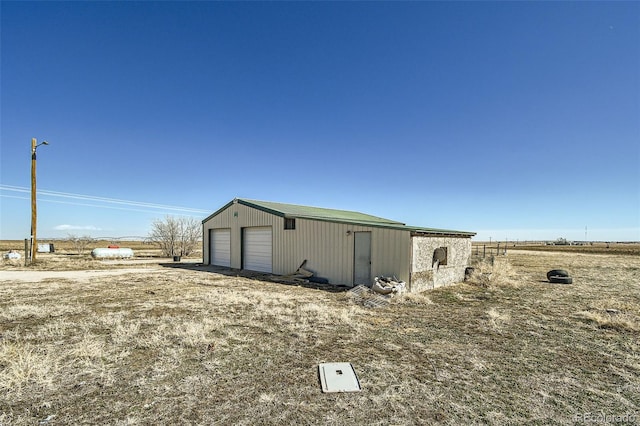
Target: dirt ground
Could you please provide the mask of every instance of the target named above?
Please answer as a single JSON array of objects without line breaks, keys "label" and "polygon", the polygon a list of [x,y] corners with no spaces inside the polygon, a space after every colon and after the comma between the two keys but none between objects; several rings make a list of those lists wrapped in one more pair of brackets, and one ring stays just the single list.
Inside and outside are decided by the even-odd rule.
[{"label": "dirt ground", "polygon": [[91,270],[69,271],[39,271],[35,270],[31,271],[27,270],[15,271],[0,271],[0,281],[23,282],[39,282],[45,280],[68,280],[82,282],[103,278],[108,276],[112,276],[126,274],[141,274],[153,272],[155,268],[124,268],[115,270]]},{"label": "dirt ground", "polygon": [[[0,269],[0,281],[25,282],[36,282],[54,279],[77,281],[88,281],[110,276],[129,274],[144,274],[163,270],[162,264],[171,264],[172,260],[168,258],[164,259],[132,259],[94,260],[89,264],[85,258],[78,262],[73,262],[60,256],[46,255],[44,264],[40,265],[40,269],[24,267],[22,262],[5,262],[4,270]],[[200,259],[189,259],[179,263],[183,265],[200,263]],[[88,269],[74,269],[75,266]]]},{"label": "dirt ground", "polygon": [[[36,271],[5,263],[0,268],[0,425],[29,424],[326,424],[416,424],[572,424],[588,422],[630,424],[640,423],[640,256],[516,251],[496,259],[479,262],[471,282],[392,299],[388,306],[372,309],[360,305],[341,287],[284,284],[273,277],[197,265],[197,260],[181,264],[164,259],[143,263],[103,263],[70,257],[37,265]],[[320,362],[352,362],[362,386],[361,393],[322,394],[316,369]],[[546,282],[546,270],[567,269],[575,279],[573,285],[554,285]]]}]

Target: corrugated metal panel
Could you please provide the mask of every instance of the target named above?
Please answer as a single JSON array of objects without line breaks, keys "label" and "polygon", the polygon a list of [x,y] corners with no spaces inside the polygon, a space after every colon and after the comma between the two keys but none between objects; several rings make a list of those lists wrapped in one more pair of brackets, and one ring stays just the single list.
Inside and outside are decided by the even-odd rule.
[{"label": "corrugated metal panel", "polygon": [[372,232],[372,274],[375,276],[395,276],[402,281],[409,282],[410,275],[411,253],[411,243],[410,232],[391,229],[386,229],[374,228]]},{"label": "corrugated metal panel", "polygon": [[271,227],[248,227],[243,229],[243,269],[271,273],[272,271],[272,232]]},{"label": "corrugated metal panel", "polygon": [[404,225],[403,223],[393,220],[353,211],[342,210],[325,208],[273,202],[243,199],[238,199],[238,202],[271,212],[282,216],[322,220],[326,220],[338,222],[346,221],[347,222],[358,222],[382,224]]},{"label": "corrugated metal panel", "polygon": [[371,248],[371,272],[373,276],[380,275],[395,275],[400,279],[408,282],[410,261],[410,236],[408,231],[403,231],[302,219],[296,219],[296,230],[288,230],[284,231],[283,245],[274,245],[274,272],[277,264],[286,274],[295,271],[302,261],[307,260],[305,268],[314,271],[320,276],[328,278],[331,283],[353,285],[354,259],[354,233],[370,231],[372,236]]},{"label": "corrugated metal panel", "polygon": [[304,218],[314,220],[365,226],[382,227],[398,230],[408,230],[417,235],[452,236],[462,236],[469,237],[477,235],[473,232],[448,230],[410,226],[404,224],[393,220],[352,211],[322,208],[264,201],[241,199],[234,199],[208,217],[204,219],[202,223],[204,224],[231,206],[243,205],[263,211],[276,216],[294,218]]},{"label": "corrugated metal panel", "polygon": [[297,218],[295,230],[284,230],[284,218],[240,204],[232,204],[204,223],[204,258],[209,259],[208,229],[217,228],[231,228],[231,268],[241,268],[241,231],[243,227],[272,226],[272,272],[278,274],[286,274],[294,272],[304,260],[308,260],[306,267],[335,284],[353,285],[354,247],[354,231],[370,231],[372,236],[372,276],[395,275],[402,281],[409,282],[409,269],[411,261],[410,231]]},{"label": "corrugated metal panel", "polygon": [[228,267],[231,267],[231,236],[231,230],[227,228],[228,229],[213,229],[210,235],[211,241],[210,240],[211,263],[213,265]]}]

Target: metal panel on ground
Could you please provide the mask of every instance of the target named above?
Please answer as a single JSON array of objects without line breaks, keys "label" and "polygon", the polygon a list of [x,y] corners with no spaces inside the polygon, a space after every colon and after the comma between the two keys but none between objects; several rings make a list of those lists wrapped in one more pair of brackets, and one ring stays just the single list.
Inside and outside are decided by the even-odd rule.
[{"label": "metal panel on ground", "polygon": [[272,231],[271,227],[249,227],[243,229],[243,269],[255,271],[272,273]]},{"label": "metal panel on ground", "polygon": [[210,264],[219,266],[230,267],[231,263],[230,234],[230,229],[212,229],[210,237],[210,255],[211,257]]}]

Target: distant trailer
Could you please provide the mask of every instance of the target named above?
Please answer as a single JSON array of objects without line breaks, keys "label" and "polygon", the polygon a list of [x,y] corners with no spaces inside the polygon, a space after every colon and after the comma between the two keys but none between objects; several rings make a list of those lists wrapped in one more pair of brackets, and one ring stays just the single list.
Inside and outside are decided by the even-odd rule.
[{"label": "distant trailer", "polygon": [[37,247],[37,252],[40,253],[54,253],[55,251],[54,244],[50,243],[46,244],[38,244]]},{"label": "distant trailer", "polygon": [[128,248],[122,248],[97,248],[93,249],[91,253],[92,257],[100,259],[107,258],[130,258],[134,257],[134,253],[132,249]]}]

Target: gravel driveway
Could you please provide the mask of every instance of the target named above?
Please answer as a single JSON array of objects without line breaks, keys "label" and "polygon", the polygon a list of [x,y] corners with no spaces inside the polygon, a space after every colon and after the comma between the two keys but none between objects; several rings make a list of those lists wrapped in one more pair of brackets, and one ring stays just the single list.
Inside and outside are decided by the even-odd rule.
[{"label": "gravel driveway", "polygon": [[28,270],[14,271],[0,271],[0,282],[6,281],[17,282],[37,282],[48,279],[67,279],[79,281],[88,281],[94,278],[134,273],[157,272],[158,268],[148,267],[143,268],[132,268],[108,270],[91,270],[69,271],[32,271]]}]

